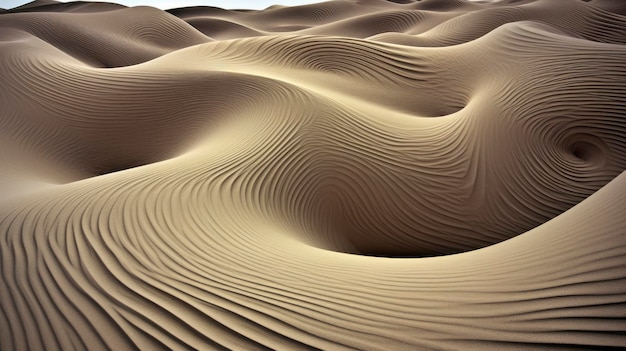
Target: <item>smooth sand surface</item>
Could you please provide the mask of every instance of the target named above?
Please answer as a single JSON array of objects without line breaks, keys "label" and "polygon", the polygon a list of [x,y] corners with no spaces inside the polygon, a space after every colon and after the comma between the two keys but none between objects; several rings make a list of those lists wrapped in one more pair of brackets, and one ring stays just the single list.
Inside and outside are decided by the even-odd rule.
[{"label": "smooth sand surface", "polygon": [[626,2],[606,0],[508,0],[488,3],[435,0],[412,1],[338,0],[297,7],[274,6],[260,12],[199,7],[168,10],[101,3],[61,3],[45,0],[0,13],[0,350],[320,349],[327,350],[485,350],[606,349],[626,347]]}]

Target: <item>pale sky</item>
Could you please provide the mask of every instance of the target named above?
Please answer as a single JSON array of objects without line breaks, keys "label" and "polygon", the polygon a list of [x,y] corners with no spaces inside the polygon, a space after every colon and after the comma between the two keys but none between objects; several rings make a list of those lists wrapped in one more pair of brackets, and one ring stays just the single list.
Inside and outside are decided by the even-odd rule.
[{"label": "pale sky", "polygon": [[[232,9],[263,9],[275,4],[292,6],[320,2],[324,0],[314,1],[308,0],[182,0],[178,1],[172,0],[110,0],[104,2],[111,2],[121,4],[127,6],[133,6],[146,5],[155,7],[165,9],[189,6],[211,6]],[[0,0],[0,8],[9,9],[32,1],[30,0]],[[100,0],[88,0],[96,2]],[[60,1],[63,2],[70,2],[68,1]]]}]

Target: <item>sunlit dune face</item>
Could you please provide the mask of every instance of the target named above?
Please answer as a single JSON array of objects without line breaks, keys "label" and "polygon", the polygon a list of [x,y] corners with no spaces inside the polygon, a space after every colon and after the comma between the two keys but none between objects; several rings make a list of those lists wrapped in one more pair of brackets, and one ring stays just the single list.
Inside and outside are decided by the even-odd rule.
[{"label": "sunlit dune face", "polygon": [[39,1],[0,13],[0,351],[9,350],[519,350],[625,349],[626,281],[626,2],[607,0],[510,0],[488,1],[444,0],[336,0],[302,6],[272,6],[261,11],[199,6],[165,10],[147,6],[129,7],[112,3]]}]

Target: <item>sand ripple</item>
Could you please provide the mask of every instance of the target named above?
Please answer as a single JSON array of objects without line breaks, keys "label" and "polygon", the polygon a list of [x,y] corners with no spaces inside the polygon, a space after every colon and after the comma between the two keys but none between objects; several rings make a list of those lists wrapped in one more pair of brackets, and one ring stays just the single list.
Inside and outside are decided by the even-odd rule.
[{"label": "sand ripple", "polygon": [[0,350],[254,349],[397,350],[434,349],[602,349],[626,347],[626,51],[626,8],[613,1],[505,1],[495,4],[432,0],[419,1],[330,1],[301,7],[274,6],[263,11],[233,11],[204,7],[160,11],[149,7],[127,8],[111,4],[42,2],[0,13]]}]

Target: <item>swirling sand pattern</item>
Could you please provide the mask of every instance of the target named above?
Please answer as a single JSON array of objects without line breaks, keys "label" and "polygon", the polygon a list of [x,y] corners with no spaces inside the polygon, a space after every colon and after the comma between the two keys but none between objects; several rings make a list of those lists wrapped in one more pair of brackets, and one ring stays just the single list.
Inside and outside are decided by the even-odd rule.
[{"label": "swirling sand pattern", "polygon": [[0,350],[261,349],[388,350],[457,349],[606,349],[626,347],[626,22],[621,5],[607,0],[586,2],[522,1],[504,1],[494,4],[431,0],[419,1],[332,1],[299,7],[274,6],[263,11],[231,11],[203,7],[165,11],[144,7],[125,9],[113,4],[39,2],[0,14]]}]

